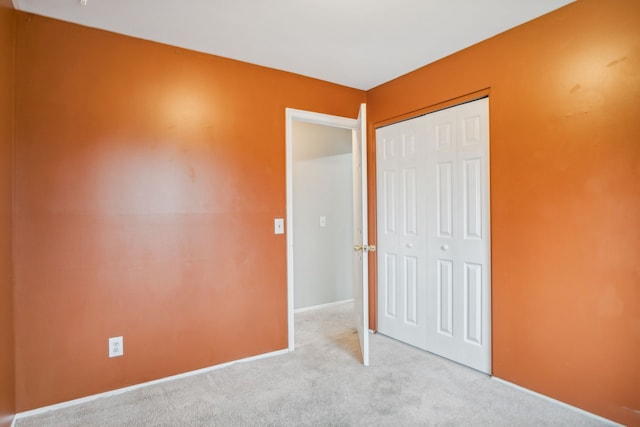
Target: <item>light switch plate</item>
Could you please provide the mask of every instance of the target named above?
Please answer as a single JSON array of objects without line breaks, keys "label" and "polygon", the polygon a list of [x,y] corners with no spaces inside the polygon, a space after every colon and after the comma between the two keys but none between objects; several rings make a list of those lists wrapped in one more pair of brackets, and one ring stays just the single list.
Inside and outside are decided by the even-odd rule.
[{"label": "light switch plate", "polygon": [[321,227],[326,227],[326,216],[320,216],[319,221],[320,228]]},{"label": "light switch plate", "polygon": [[274,221],[274,233],[277,234],[284,234],[284,219],[282,218],[276,218]]}]

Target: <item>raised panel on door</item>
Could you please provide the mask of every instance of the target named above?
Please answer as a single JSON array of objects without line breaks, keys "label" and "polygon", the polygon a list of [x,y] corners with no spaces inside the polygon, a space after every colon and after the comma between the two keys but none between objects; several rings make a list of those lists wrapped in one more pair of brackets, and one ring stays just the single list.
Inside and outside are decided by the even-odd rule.
[{"label": "raised panel on door", "polygon": [[396,190],[396,170],[383,170],[382,173],[383,184],[382,189],[382,197],[384,233],[387,235],[395,235],[397,229],[396,214],[397,209]]},{"label": "raised panel on door", "polygon": [[436,203],[435,211],[436,231],[438,237],[445,238],[452,238],[453,222],[453,190],[452,186],[453,170],[453,162],[440,162],[436,164],[435,177],[436,197],[434,202]]},{"label": "raised panel on door", "polygon": [[483,266],[479,264],[464,263],[463,266],[464,271],[463,282],[464,293],[463,297],[464,303],[464,308],[463,312],[464,320],[464,329],[463,334],[465,342],[482,346],[483,340],[482,327],[483,323],[482,300],[482,293],[483,283],[482,274]]},{"label": "raised panel on door", "polygon": [[462,211],[462,219],[463,231],[462,235],[464,239],[482,239],[482,167],[480,158],[472,158],[470,159],[463,159],[461,163],[462,175],[461,185]]},{"label": "raised panel on door", "polygon": [[424,142],[421,138],[420,128],[408,121],[378,129],[376,133],[377,152],[382,154],[377,156],[378,214],[378,243],[377,247],[379,287],[378,292],[378,328],[379,332],[424,349],[426,340],[426,314],[423,307],[426,294],[426,275],[425,271],[426,253],[425,213],[424,200],[421,196],[424,191],[424,171],[422,166],[424,159]]},{"label": "raised panel on door", "polygon": [[418,233],[417,190],[417,172],[416,168],[404,168],[402,172],[403,174],[403,180],[402,185],[403,189],[403,205],[402,209],[404,216],[403,220],[404,230],[404,235],[417,237]]},{"label": "raised panel on door", "polygon": [[382,255],[383,275],[379,276],[379,282],[382,286],[382,292],[380,292],[380,300],[383,301],[380,312],[384,318],[395,319],[397,318],[397,306],[396,302],[397,290],[397,255],[398,254],[387,252]]},{"label": "raised panel on door", "polygon": [[436,303],[437,333],[442,334],[446,336],[451,337],[453,333],[453,260],[439,259],[436,262],[436,288],[437,294]]},{"label": "raised panel on door", "polygon": [[417,326],[418,320],[418,302],[417,298],[418,276],[418,259],[414,256],[404,256],[403,268],[404,304],[403,308],[404,316],[404,323],[413,327]]}]

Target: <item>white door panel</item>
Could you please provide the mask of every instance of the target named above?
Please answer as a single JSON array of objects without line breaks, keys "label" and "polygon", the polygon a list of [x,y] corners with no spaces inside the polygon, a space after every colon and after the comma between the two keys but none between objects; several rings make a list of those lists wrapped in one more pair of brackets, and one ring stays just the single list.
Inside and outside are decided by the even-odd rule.
[{"label": "white door panel", "polygon": [[[362,104],[358,118],[358,124],[353,133],[353,146],[352,150],[353,166],[353,174],[354,224],[353,228],[354,232],[354,306],[358,336],[364,365],[369,366],[368,289],[368,233],[367,224],[368,218],[367,209],[367,193],[366,189],[367,175],[366,124],[366,104]],[[356,247],[365,248],[360,250],[355,250]]]},{"label": "white door panel", "polygon": [[420,197],[424,190],[424,168],[420,166],[424,159],[424,144],[419,131],[420,127],[411,121],[401,123],[392,129],[381,128],[377,133],[378,161],[378,246],[386,249],[378,255],[379,291],[379,305],[378,328],[380,332],[424,349],[426,338],[426,313],[420,306],[420,301],[426,298],[426,242],[424,238],[426,224],[424,198]]},{"label": "white door panel", "polygon": [[378,166],[379,328],[380,332],[487,373],[491,371],[490,334],[489,150],[488,99],[482,99],[382,128],[377,130]]}]

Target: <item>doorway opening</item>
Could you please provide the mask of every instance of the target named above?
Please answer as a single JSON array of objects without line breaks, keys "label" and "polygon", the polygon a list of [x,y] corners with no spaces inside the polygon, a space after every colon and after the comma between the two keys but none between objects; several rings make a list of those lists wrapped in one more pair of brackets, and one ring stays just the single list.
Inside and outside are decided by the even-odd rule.
[{"label": "doorway opening", "polygon": [[362,218],[367,211],[362,209],[362,178],[367,171],[362,169],[362,156],[364,143],[363,132],[365,121],[361,113],[359,120],[286,108],[287,236],[288,343],[289,352],[295,350],[295,310],[352,300],[356,311],[355,327],[359,332],[363,363],[368,365],[368,337],[363,337],[368,317],[368,312],[359,313],[367,308],[366,300],[367,296],[361,272],[365,257],[361,248],[354,254],[354,245],[360,248],[367,247],[366,235],[362,238]]},{"label": "doorway opening", "polygon": [[350,129],[305,122],[293,121],[293,197],[294,215],[290,220],[293,226],[294,268],[294,310],[298,312],[329,304],[353,300],[353,264],[352,260],[353,210],[352,167],[352,137]]}]

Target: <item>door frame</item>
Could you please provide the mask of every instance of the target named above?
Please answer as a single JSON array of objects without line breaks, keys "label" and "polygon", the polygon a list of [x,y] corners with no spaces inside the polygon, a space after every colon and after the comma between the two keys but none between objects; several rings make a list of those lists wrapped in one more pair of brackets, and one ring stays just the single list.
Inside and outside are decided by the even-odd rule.
[{"label": "door frame", "polygon": [[288,324],[288,351],[294,351],[295,347],[294,312],[294,261],[293,238],[293,220],[294,214],[293,195],[293,122],[295,121],[322,125],[346,129],[356,131],[359,120],[355,119],[290,108],[285,108],[286,124],[286,133],[285,137],[286,151],[286,239],[287,261],[287,302]]}]

